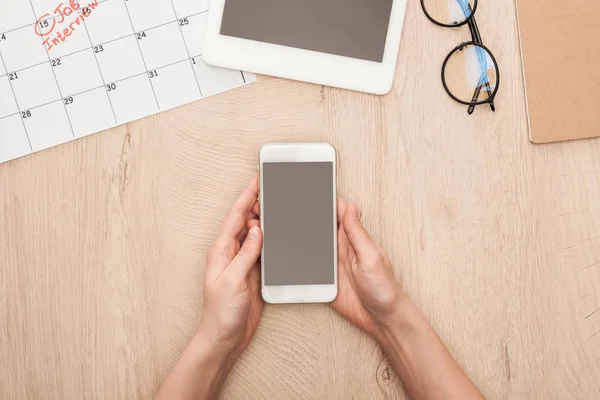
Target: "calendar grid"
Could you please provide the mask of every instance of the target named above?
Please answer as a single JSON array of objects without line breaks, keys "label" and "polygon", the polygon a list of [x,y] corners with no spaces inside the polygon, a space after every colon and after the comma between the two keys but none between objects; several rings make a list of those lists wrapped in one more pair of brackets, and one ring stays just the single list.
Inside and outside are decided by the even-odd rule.
[{"label": "calendar grid", "polygon": [[[142,55],[142,59],[147,75],[149,72],[147,66],[147,64],[142,51],[141,47],[139,43],[139,40],[135,40],[140,53]],[[156,104],[159,110],[160,110],[160,106],[156,94],[155,90],[149,75],[148,76],[148,82],[150,83]],[[134,36],[136,36],[136,31],[132,21],[130,11],[129,13],[129,8],[126,1],[125,2],[125,6],[127,13],[132,29],[134,32]]]},{"label": "calendar grid", "polygon": [[[57,100],[53,100],[30,108],[27,110],[32,111],[60,101],[64,101],[61,99]],[[96,87],[74,94],[70,95],[70,97],[75,97],[104,87],[102,86],[98,86],[100,87]],[[7,118],[19,114],[17,113],[12,113],[14,114],[7,115],[1,118],[0,119]],[[122,80],[129,79],[127,78],[126,78]]]},{"label": "calendar grid", "polygon": [[[75,133],[73,129],[72,122],[65,104],[64,105],[64,100],[58,79],[57,80],[55,69],[51,68],[53,76],[57,86],[62,104],[70,127],[72,136],[75,137]],[[34,16],[37,20],[38,18],[32,3],[31,0],[29,0],[29,3]],[[46,53],[49,62],[50,60],[51,62],[51,58],[47,48],[44,45],[44,49]]]},{"label": "calendar grid", "polygon": [[[59,58],[64,58],[73,55],[92,49],[93,51],[93,47],[109,44],[126,38],[131,36],[135,36],[136,32],[132,34],[124,35],[114,39],[99,43],[94,46],[77,50],[73,52],[64,54]],[[11,72],[19,72],[44,64],[48,62],[47,60],[35,64],[29,65],[23,68],[9,71]],[[163,23],[144,30],[144,32],[152,31],[157,28],[165,26],[179,21],[179,19]],[[208,11],[201,11],[182,18],[189,18],[206,13]],[[188,50],[188,56],[190,60],[196,57],[200,57],[202,54],[191,56]],[[34,24],[30,24],[25,26],[26,27],[36,25]],[[91,39],[88,32],[88,38],[91,43]],[[8,74],[9,70],[6,73],[0,76],[4,76]],[[104,0],[102,3],[109,1],[110,0]],[[11,31],[7,31],[3,33],[7,33]],[[85,20],[82,24],[85,25]],[[186,45],[186,51],[187,49],[187,43]],[[20,29],[24,27],[19,28]],[[87,33],[87,27],[86,30]],[[245,78],[244,81],[245,84]]]},{"label": "calendar grid", "polygon": [[[9,78],[9,84],[18,111],[18,115],[21,116],[21,112],[22,112],[18,103],[14,89],[12,83]],[[29,146],[31,152],[33,149],[27,128],[24,122],[23,118],[20,118],[22,126],[23,126],[27,139]],[[1,61],[4,68],[6,71],[6,65],[4,61],[1,51],[0,52],[0,61]],[[12,114],[13,117],[16,114]]]},{"label": "calendar grid", "polygon": [[[0,32],[1,33],[11,33],[27,27],[33,26],[40,22],[48,21],[57,18],[61,16],[57,15],[52,15],[47,18],[46,19],[37,21],[33,23],[29,23],[15,28],[12,28],[8,30]],[[102,4],[110,0],[98,0],[98,5]]]},{"label": "calendar grid", "polygon": [[47,10],[41,9],[51,0],[5,0],[18,6],[20,11],[15,18],[0,20],[0,36],[6,35],[0,42],[0,95],[8,101],[0,114],[0,163],[15,158],[207,97],[255,81],[253,74],[212,67],[202,60],[202,36],[206,28],[207,0],[101,0],[81,1],[70,9],[64,0],[56,0],[60,7],[42,21],[30,22]]},{"label": "calendar grid", "polygon": [[[68,95],[70,97],[75,97],[98,89],[105,88],[105,84],[101,85],[103,86],[98,86],[76,93]],[[64,100],[64,99],[57,99],[26,109],[30,111]],[[127,80],[133,78],[141,76],[147,74],[145,71],[140,73],[117,80],[110,83],[119,83]],[[184,59],[160,67],[155,69],[159,71],[165,68],[178,64],[189,61],[190,60]],[[6,116],[0,117],[0,120],[19,114],[18,112]],[[118,122],[115,115],[115,123],[119,123]],[[192,58],[198,57],[201,55],[197,55]]]},{"label": "calendar grid", "polygon": [[[37,23],[29,23],[19,27],[10,29],[2,32],[0,33],[5,33],[5,34],[14,32],[27,27],[33,26]],[[55,16],[53,16],[49,18],[43,21],[49,20],[55,18]],[[106,1],[108,0],[104,0]]]},{"label": "calendar grid", "polygon": [[[193,61],[189,51],[187,43],[185,42],[185,38],[182,31],[180,23],[178,22],[177,24],[182,40],[183,40],[186,51],[188,57],[193,70]],[[176,21],[180,20],[178,16],[174,5],[173,0],[170,0],[171,5],[176,18]],[[195,74],[195,78],[199,92],[200,92],[200,96],[203,96],[197,76]],[[182,17],[185,18],[189,18],[190,16],[186,17]]]},{"label": "calendar grid", "polygon": [[[108,99],[111,110],[115,123],[118,123],[116,115],[112,101],[110,98],[102,70],[98,61],[97,53],[93,49],[94,47],[86,24],[84,19],[83,23],[85,31],[91,47],[81,50],[82,51],[88,50],[92,50],[96,64],[100,73],[101,80],[102,80],[106,95]],[[118,38],[114,40],[119,40]],[[95,88],[94,90],[99,88]],[[109,0],[104,0],[107,1]]]}]

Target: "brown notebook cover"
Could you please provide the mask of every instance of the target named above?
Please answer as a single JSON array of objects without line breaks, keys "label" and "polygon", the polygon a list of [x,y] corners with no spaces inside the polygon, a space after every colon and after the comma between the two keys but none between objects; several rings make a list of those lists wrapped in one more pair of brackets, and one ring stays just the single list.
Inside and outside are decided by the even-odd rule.
[{"label": "brown notebook cover", "polygon": [[545,143],[600,136],[600,0],[515,0],[517,7],[528,112],[530,137],[533,143]]}]

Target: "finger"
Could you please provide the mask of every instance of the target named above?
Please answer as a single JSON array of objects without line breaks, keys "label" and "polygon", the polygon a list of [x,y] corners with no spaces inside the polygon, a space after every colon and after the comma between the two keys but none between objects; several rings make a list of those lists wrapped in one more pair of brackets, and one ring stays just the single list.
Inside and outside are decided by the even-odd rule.
[{"label": "finger", "polygon": [[252,289],[252,291],[256,293],[261,297],[260,295],[261,285],[261,278],[260,263],[257,263],[253,266],[252,266],[248,276],[249,276],[249,284]]},{"label": "finger", "polygon": [[337,207],[338,229],[338,257],[344,260],[348,258],[348,250],[350,246],[348,240],[347,236],[343,228],[343,218],[347,208],[347,203],[342,197],[338,195],[337,198]]},{"label": "finger", "polygon": [[355,203],[351,203],[346,209],[343,219],[343,227],[351,245],[359,258],[364,260],[370,257],[375,257],[379,255],[379,250],[364,227],[360,219],[358,207]]},{"label": "finger", "polygon": [[233,237],[237,236],[244,226],[245,226],[247,214],[251,211],[257,200],[258,192],[258,176],[255,176],[237,200],[230,211],[223,225],[221,235],[229,236]]},{"label": "finger", "polygon": [[347,203],[342,197],[338,195],[337,198],[337,210],[338,232],[338,245],[339,247],[342,243],[345,244],[349,241],[348,240],[342,226],[343,222],[344,215],[346,211],[347,207]]},{"label": "finger", "polygon": [[258,220],[260,219],[260,215],[255,213],[255,207],[253,207],[253,209],[249,212],[247,213],[246,220],[251,220],[253,219]]},{"label": "finger", "polygon": [[251,269],[256,263],[261,254],[262,244],[262,233],[260,227],[255,226],[250,229],[246,238],[241,248],[227,269],[227,273],[237,274],[238,278],[245,278]]},{"label": "finger", "polygon": [[259,226],[260,228],[260,222],[259,217],[250,212],[247,217],[246,219],[246,223],[245,225],[237,236],[238,243],[242,243],[245,239],[248,233],[252,226]]},{"label": "finger", "polygon": [[258,205],[258,202],[256,202],[252,210],[248,214],[246,220],[246,228],[247,230],[251,229],[252,226],[259,226],[260,228],[260,218],[259,214],[256,213]]},{"label": "finger", "polygon": [[337,199],[337,217],[338,225],[342,223],[343,219],[343,217],[347,208],[347,204],[345,200],[340,196],[338,194]]},{"label": "finger", "polygon": [[260,227],[260,221],[257,219],[252,219],[247,221],[247,229],[250,230],[253,226],[257,226]]},{"label": "finger", "polygon": [[341,222],[337,232],[338,250],[338,260],[347,260],[349,257],[349,252],[350,244],[348,239]]},{"label": "finger", "polygon": [[219,236],[208,253],[208,257],[207,274],[217,276],[232,262],[240,247],[239,241],[234,237]]},{"label": "finger", "polygon": [[[239,243],[243,243],[248,233],[249,229],[245,223],[243,227],[240,231],[236,237],[237,242]],[[232,260],[234,255],[235,257],[235,253],[232,257]]]},{"label": "finger", "polygon": [[260,205],[258,201],[257,200],[252,209],[253,214],[257,216],[261,215],[260,214]]}]

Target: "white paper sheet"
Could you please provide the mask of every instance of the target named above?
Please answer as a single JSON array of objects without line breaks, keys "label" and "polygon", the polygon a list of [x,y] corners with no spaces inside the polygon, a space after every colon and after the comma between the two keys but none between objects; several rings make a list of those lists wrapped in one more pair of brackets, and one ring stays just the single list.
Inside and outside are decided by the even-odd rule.
[{"label": "white paper sheet", "polygon": [[0,0],[0,163],[144,117],[255,81],[255,74],[207,66],[202,59],[202,44],[209,0],[108,0],[93,2],[89,0]]}]

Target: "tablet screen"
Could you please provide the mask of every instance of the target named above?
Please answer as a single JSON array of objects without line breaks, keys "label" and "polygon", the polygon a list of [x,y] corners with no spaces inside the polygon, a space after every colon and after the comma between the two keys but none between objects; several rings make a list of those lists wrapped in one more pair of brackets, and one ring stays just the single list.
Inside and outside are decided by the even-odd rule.
[{"label": "tablet screen", "polygon": [[393,0],[226,0],[220,33],[223,35],[343,56],[382,63]]}]

